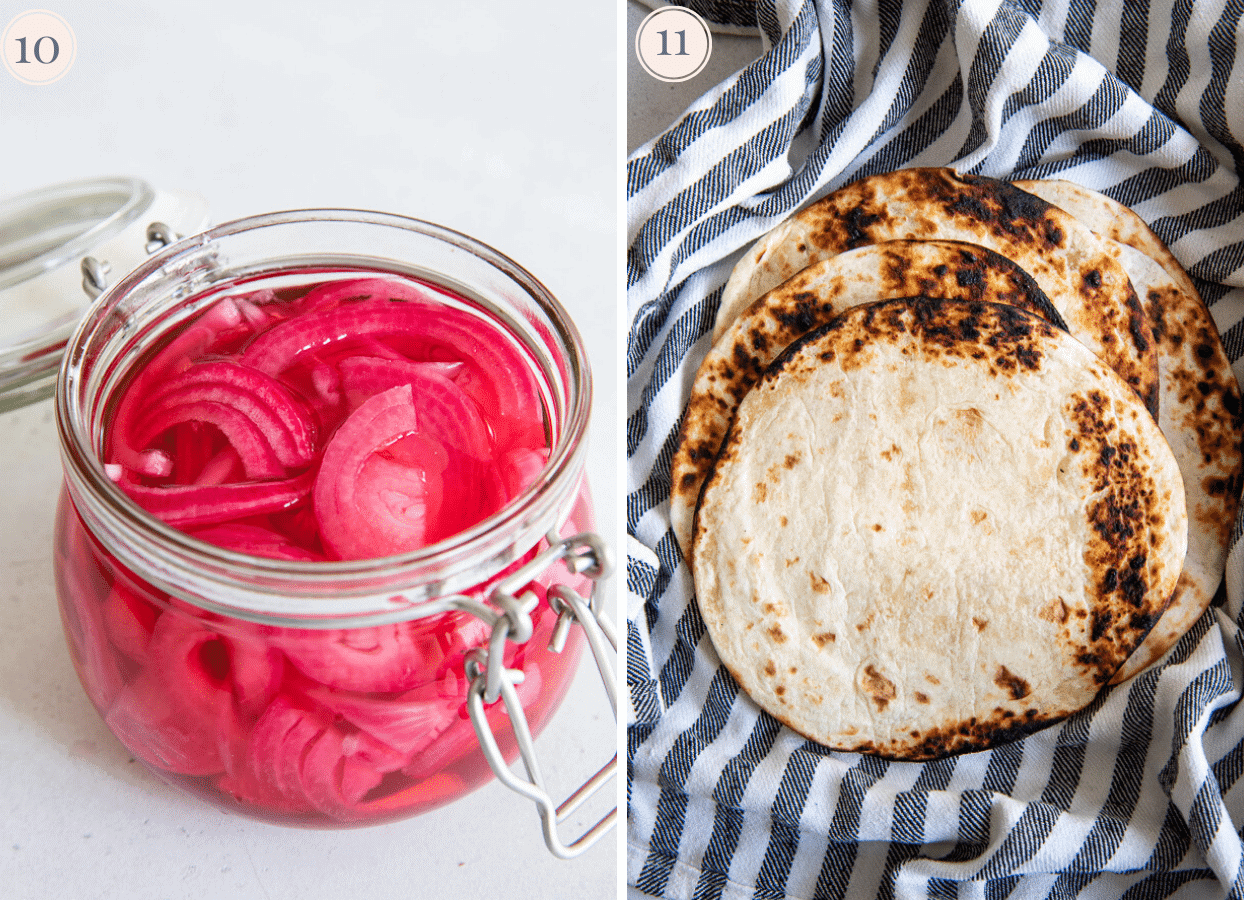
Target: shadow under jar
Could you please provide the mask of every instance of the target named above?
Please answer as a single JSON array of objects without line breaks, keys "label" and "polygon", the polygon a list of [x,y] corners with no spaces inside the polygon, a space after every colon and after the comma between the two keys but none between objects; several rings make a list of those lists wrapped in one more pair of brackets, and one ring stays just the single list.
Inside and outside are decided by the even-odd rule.
[{"label": "shadow under jar", "polygon": [[[324,827],[370,824],[417,814],[461,797],[493,775],[468,712],[468,695],[499,616],[495,588],[503,583],[531,634],[495,640],[533,734],[548,721],[570,685],[584,643],[579,628],[552,642],[561,610],[549,595],[569,590],[590,598],[600,562],[577,536],[595,528],[583,461],[592,388],[582,342],[563,309],[535,279],[511,261],[469,238],[420,221],[373,213],[316,210],[274,214],[225,224],[166,248],[98,299],[68,345],[55,405],[65,474],[56,530],[57,592],[69,650],[85,690],[116,737],[161,778],[225,808],[279,823]],[[492,702],[483,712],[507,762],[518,753],[505,702]]]}]

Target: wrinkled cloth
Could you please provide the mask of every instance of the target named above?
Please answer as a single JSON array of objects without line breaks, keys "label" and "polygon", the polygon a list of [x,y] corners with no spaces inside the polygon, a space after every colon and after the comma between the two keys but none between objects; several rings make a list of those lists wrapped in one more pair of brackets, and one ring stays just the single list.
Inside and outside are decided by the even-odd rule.
[{"label": "wrinkled cloth", "polygon": [[746,35],[754,35],[759,34],[756,17],[756,0],[681,0],[681,2],[667,2],[667,0],[638,0],[641,4],[654,10],[666,6],[679,6],[692,10],[704,18],[711,30],[722,33]]},{"label": "wrinkled cloth", "polygon": [[1006,2],[845,3],[826,0],[757,0],[754,14],[770,48],[755,63],[703,96],[672,126],[628,159],[627,679],[629,688],[627,873],[632,895],[678,898],[1069,897],[1099,898],[1244,897],[1244,708],[1238,703],[1244,681],[1244,549],[1236,522],[1223,592],[1159,665],[1101,694],[1088,709],[1016,743],[927,763],[907,763],[827,750],[780,725],[745,696],[720,664],[694,601],[692,580],[669,526],[669,467],[694,373],[707,350],[722,287],[743,249],[796,210],[854,178],[907,166],[932,165],[1001,178],[1065,178],[1106,193],[1138,211],[1189,270],[1215,318],[1238,378],[1244,371],[1244,199],[1237,174],[1244,159],[1244,3],[1167,2],[1054,5]]}]

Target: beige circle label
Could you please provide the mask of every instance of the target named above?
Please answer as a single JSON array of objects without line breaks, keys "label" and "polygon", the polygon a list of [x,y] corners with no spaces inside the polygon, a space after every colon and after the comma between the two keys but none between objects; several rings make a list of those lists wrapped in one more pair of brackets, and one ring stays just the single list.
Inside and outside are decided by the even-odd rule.
[{"label": "beige circle label", "polygon": [[44,10],[32,10],[18,14],[13,18],[3,32],[0,54],[8,71],[18,80],[30,85],[44,85],[58,80],[72,67],[76,54],[76,39],[73,31],[66,20],[58,14]]},{"label": "beige circle label", "polygon": [[680,82],[688,80],[703,70],[711,55],[712,47],[711,33],[705,20],[694,11],[678,6],[666,6],[653,11],[640,23],[635,40],[635,50],[638,61],[651,76],[666,82]]}]

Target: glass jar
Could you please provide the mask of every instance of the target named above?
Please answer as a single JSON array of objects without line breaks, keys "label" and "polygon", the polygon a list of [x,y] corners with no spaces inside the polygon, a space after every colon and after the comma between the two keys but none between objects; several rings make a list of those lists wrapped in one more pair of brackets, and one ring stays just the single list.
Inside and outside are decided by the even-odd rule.
[{"label": "glass jar", "polygon": [[141,263],[149,251],[177,236],[200,231],[208,225],[208,210],[204,198],[184,191],[159,190],[139,178],[113,177],[67,182],[0,199],[0,411],[18,408],[52,395],[64,346],[83,314],[87,297],[95,298],[107,283]]},{"label": "glass jar", "polygon": [[[354,211],[308,209],[227,223],[172,245],[145,262],[97,300],[69,342],[57,389],[56,412],[65,476],[56,530],[57,590],[66,637],[79,679],[112,732],[162,779],[230,810],[281,823],[320,827],[360,825],[406,817],[455,800],[503,769],[551,717],[567,689],[584,645],[580,629],[565,627],[575,616],[605,565],[583,467],[592,387],[582,342],[564,310],[540,283],[509,259],[470,238],[430,224],[396,216]],[[275,294],[342,274],[367,278],[396,276],[442,289],[478,322],[480,332],[517,347],[539,387],[537,416],[548,446],[547,461],[533,482],[482,521],[414,552],[374,559],[318,561],[267,558],[206,543],[144,511],[122,491],[105,461],[108,433],[125,390],[159,350],[232,291],[273,288]],[[596,653],[600,632],[593,623],[588,634]]]}]

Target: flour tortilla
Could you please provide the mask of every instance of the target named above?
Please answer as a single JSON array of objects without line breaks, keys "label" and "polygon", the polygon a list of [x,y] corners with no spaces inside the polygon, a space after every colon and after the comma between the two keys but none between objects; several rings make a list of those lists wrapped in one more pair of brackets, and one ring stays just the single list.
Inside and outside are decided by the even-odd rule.
[{"label": "flour tortilla", "polygon": [[1160,264],[1171,280],[1188,296],[1199,297],[1199,293],[1188,274],[1164,243],[1135,211],[1104,194],[1066,180],[1051,179],[1047,180],[1024,180],[1013,182],[1016,186],[1045,200],[1069,213],[1099,236],[1133,247]]},{"label": "flour tortilla", "polygon": [[699,607],[722,661],[753,700],[794,730],[828,747],[904,759],[928,759],[1009,741],[1085,707],[1136,647],[1167,604],[1186,551],[1186,521],[1180,472],[1156,424],[1129,387],[1079,343],[1036,317],[1006,305],[916,298],[857,306],[790,345],[743,400],[701,498],[695,521],[693,568]]},{"label": "flour tortilla", "polygon": [[1113,677],[1114,684],[1129,679],[1163,657],[1208,608],[1222,581],[1231,531],[1236,516],[1244,464],[1240,390],[1211,315],[1187,273],[1166,246],[1133,210],[1098,192],[1068,181],[1018,181],[1016,185],[1062,208],[1103,237],[1122,244],[1120,260],[1140,298],[1154,334],[1159,366],[1159,425],[1170,444],[1183,475],[1189,519],[1188,555],[1171,604],[1138,650]]},{"label": "flour tortilla", "polygon": [[1145,315],[1113,248],[1062,209],[1002,181],[936,168],[914,168],[863,178],[836,191],[788,219],[759,240],[739,261],[725,286],[714,330],[714,342],[718,341],[731,321],[758,297],[816,261],[859,246],[894,239],[954,239],[980,244],[1013,260],[1034,278],[1067,321],[1070,332],[1126,380],[1156,415],[1158,390],[1156,352]]},{"label": "flour tortilla", "polygon": [[1124,247],[1124,263],[1145,304],[1159,350],[1160,400],[1159,425],[1169,443],[1183,475],[1189,523],[1188,552],[1172,602],[1141,646],[1116,674],[1114,682],[1126,681],[1163,657],[1208,608],[1223,578],[1228,547],[1241,489],[1242,453],[1241,403],[1239,388],[1207,308],[1196,294],[1189,296],[1158,263],[1132,247]]},{"label": "flour tortilla", "polygon": [[671,467],[670,523],[684,555],[689,557],[694,506],[738,403],[780,352],[806,331],[830,321],[846,309],[864,303],[919,294],[945,298],[1009,303],[1028,310],[1066,330],[1065,322],[1030,276],[1008,259],[979,246],[953,241],[890,241],[858,248],[815,263],[758,299],[734,321],[704,359],[697,372]]}]

